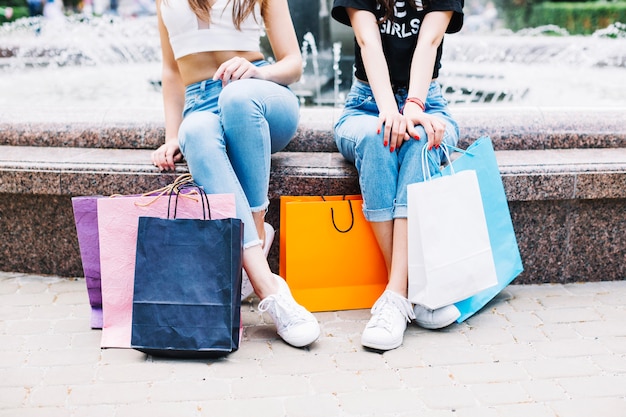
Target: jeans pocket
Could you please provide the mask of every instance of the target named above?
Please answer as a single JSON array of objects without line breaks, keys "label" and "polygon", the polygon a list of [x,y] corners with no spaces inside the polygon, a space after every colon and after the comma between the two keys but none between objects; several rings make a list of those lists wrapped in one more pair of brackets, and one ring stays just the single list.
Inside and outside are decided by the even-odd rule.
[{"label": "jeans pocket", "polygon": [[345,110],[358,110],[370,112],[374,111],[377,112],[378,110],[375,102],[373,96],[351,92],[346,96]]}]

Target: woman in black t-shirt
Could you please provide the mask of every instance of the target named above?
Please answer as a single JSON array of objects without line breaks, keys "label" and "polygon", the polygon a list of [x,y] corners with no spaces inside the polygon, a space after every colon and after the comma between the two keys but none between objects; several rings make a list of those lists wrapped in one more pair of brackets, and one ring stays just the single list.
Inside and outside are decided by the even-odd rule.
[{"label": "woman in black t-shirt", "polygon": [[463,21],[463,0],[430,0],[427,5],[420,0],[334,0],[332,15],[339,22],[352,26],[355,34],[355,80],[347,97],[343,113],[335,126],[335,139],[340,152],[357,167],[363,199],[364,215],[371,225],[387,264],[389,282],[385,291],[372,307],[372,316],[362,335],[362,343],[365,347],[381,350],[389,350],[401,346],[407,323],[413,319],[423,327],[432,329],[444,327],[454,322],[461,314],[454,305],[431,311],[420,305],[412,306],[407,299],[408,275],[407,230],[407,184],[424,181],[420,157],[423,147],[427,146],[435,160],[440,163],[446,158],[440,146],[442,142],[455,146],[459,136],[458,126],[448,111],[447,103],[436,80],[439,72],[444,33],[454,33],[461,29]]}]

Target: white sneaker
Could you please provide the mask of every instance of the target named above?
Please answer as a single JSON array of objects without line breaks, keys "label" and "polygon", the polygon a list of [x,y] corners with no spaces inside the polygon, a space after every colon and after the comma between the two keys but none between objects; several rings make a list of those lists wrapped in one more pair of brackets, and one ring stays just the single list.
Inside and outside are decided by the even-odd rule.
[{"label": "white sneaker", "polygon": [[287,343],[295,347],[303,347],[309,345],[319,338],[320,332],[320,326],[313,314],[297,303],[294,299],[287,284],[284,279],[276,275],[273,275],[279,283],[279,289],[278,293],[268,296],[261,301],[258,306],[259,311],[268,313],[272,318],[276,326],[278,335]]},{"label": "white sneaker", "polygon": [[372,316],[365,328],[362,334],[361,342],[363,346],[374,349],[384,351],[394,349],[398,347],[402,344],[404,332],[408,324],[414,316],[411,303],[407,299],[396,293],[386,289],[371,309]]},{"label": "white sneaker", "polygon": [[[268,223],[264,223],[265,237],[265,244],[263,250],[266,257],[268,256],[273,240],[275,236],[275,231],[273,227]],[[244,300],[254,293],[254,289],[245,270],[242,270],[242,283],[241,300]]]},{"label": "white sneaker", "polygon": [[440,329],[448,326],[453,323],[459,318],[461,314],[457,307],[453,304],[447,306],[432,310],[420,305],[415,305],[413,309],[415,316],[415,322],[421,327],[428,329]]}]

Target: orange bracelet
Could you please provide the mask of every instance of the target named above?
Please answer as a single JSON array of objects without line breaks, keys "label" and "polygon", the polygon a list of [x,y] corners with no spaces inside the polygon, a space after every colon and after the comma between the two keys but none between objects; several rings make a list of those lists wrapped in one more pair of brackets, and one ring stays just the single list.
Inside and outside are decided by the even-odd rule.
[{"label": "orange bracelet", "polygon": [[425,105],[423,101],[420,98],[416,97],[408,97],[406,100],[406,102],[410,102],[416,104],[420,107],[422,111],[425,111]]}]

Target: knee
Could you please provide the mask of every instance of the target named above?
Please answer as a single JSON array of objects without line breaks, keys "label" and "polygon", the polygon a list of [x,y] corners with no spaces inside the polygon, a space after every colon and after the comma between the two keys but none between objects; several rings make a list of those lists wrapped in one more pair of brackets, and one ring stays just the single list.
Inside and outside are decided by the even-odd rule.
[{"label": "knee", "polygon": [[361,137],[357,142],[356,148],[358,153],[364,157],[379,155],[385,155],[390,154],[388,147],[384,146],[383,141],[383,135],[375,132],[368,132]]},{"label": "knee", "polygon": [[231,108],[238,112],[247,111],[253,102],[251,95],[251,91],[254,91],[253,80],[245,79],[239,80],[230,83],[224,87],[218,99],[218,104],[222,112],[226,111],[227,113]]},{"label": "knee", "polygon": [[184,153],[189,151],[194,152],[201,150],[207,151],[216,148],[224,147],[223,135],[221,133],[222,129],[218,117],[212,113],[203,112],[189,114],[183,121],[180,127],[178,136],[181,149]]}]

